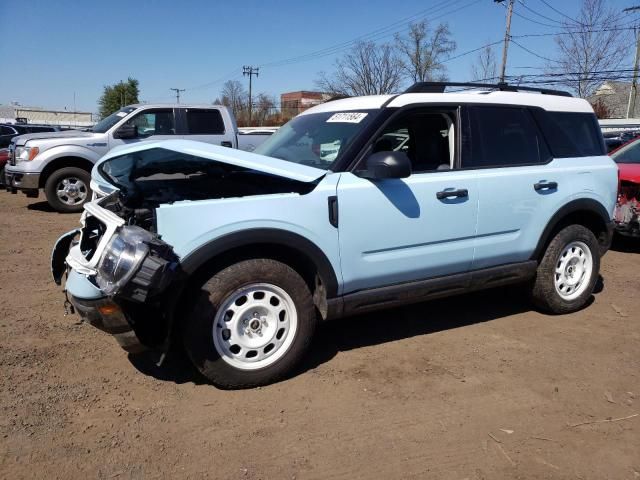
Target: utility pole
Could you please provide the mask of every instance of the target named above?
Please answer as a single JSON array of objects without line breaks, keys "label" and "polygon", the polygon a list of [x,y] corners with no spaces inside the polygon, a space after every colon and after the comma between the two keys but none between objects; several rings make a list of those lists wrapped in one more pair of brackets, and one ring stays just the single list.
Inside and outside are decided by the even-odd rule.
[{"label": "utility pole", "polygon": [[[505,78],[507,59],[508,47],[510,39],[510,33],[511,21],[513,10],[515,0],[508,0],[506,23],[503,51],[501,71],[500,79],[500,83],[505,83]],[[503,4],[504,0],[494,0],[495,3]]]},{"label": "utility pole", "polygon": [[[634,33],[636,37],[636,49],[634,67],[628,103],[627,113],[626,118],[633,118],[635,114],[635,107],[637,92],[637,83],[638,71],[640,56],[640,32],[636,26],[634,29]],[[628,12],[640,10],[640,6],[624,8],[623,12]]]},{"label": "utility pole", "polygon": [[249,76],[249,126],[251,126],[252,118],[252,75],[258,77],[259,73],[259,67],[247,66],[243,66],[243,76]]},{"label": "utility pole", "polygon": [[170,90],[172,90],[176,92],[176,103],[179,104],[180,102],[180,92],[184,92],[186,90],[184,89],[174,88],[170,88]]}]

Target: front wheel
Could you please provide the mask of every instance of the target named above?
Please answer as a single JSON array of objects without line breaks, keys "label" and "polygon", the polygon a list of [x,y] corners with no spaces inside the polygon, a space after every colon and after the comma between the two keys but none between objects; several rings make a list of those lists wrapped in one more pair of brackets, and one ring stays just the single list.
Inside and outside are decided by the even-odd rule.
[{"label": "front wheel", "polygon": [[561,314],[578,310],[584,306],[591,296],[598,278],[600,265],[600,255],[599,246],[595,236],[589,229],[580,225],[570,225],[559,231],[549,244],[539,265],[532,291],[532,299],[535,305],[542,310],[552,313]]},{"label": "front wheel", "polygon": [[45,195],[50,206],[59,212],[68,213],[78,212],[82,211],[82,207],[90,198],[91,193],[90,186],[90,174],[86,170],[76,167],[66,167],[55,171],[49,176],[45,184]]},{"label": "front wheel", "polygon": [[272,383],[285,377],[298,363],[310,344],[317,321],[311,294],[307,285],[297,272],[281,262],[268,259],[251,259],[234,264],[215,274],[205,285],[188,319],[184,336],[185,349],[195,366],[215,385],[221,388],[247,388]]}]

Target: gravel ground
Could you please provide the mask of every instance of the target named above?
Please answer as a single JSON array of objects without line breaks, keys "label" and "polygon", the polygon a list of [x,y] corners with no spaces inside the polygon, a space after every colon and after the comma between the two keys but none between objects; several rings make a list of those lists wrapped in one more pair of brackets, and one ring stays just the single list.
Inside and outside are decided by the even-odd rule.
[{"label": "gravel ground", "polygon": [[283,479],[371,478],[504,479],[523,478],[632,479],[640,476],[640,242],[618,241],[602,262],[603,289],[586,310],[566,316],[548,316],[533,311],[518,288],[503,289],[381,312],[324,325],[302,370],[291,379],[272,386],[245,391],[221,391],[205,383],[180,355],[172,355],[161,369],[154,366],[156,355],[127,356],[112,338],[63,313],[63,295],[50,278],[48,262],[52,244],[59,235],[77,224],[78,216],[50,212],[43,201],[0,192],[0,303],[3,314],[0,319],[0,478],[178,478]]}]

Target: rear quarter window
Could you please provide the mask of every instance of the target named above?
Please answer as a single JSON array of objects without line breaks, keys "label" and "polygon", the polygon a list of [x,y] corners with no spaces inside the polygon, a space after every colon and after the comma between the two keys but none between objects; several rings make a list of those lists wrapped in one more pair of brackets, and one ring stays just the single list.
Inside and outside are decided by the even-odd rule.
[{"label": "rear quarter window", "polygon": [[554,112],[534,109],[533,114],[547,141],[554,157],[559,158],[593,156],[604,155],[606,151],[603,138],[595,115],[591,113],[569,112]]}]

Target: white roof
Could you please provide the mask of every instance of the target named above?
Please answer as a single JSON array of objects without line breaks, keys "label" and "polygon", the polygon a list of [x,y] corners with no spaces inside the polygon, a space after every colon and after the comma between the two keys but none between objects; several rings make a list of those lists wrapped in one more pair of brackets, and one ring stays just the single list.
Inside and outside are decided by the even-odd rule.
[{"label": "white roof", "polygon": [[528,92],[486,91],[466,91],[464,92],[427,93],[408,93],[395,96],[389,95],[356,97],[330,101],[306,110],[301,115],[316,113],[372,109],[381,108],[387,101],[391,100],[386,107],[400,107],[411,104],[423,104],[454,103],[467,104],[471,103],[484,104],[521,105],[542,108],[549,111],[584,112],[592,113],[593,109],[586,99]]}]

